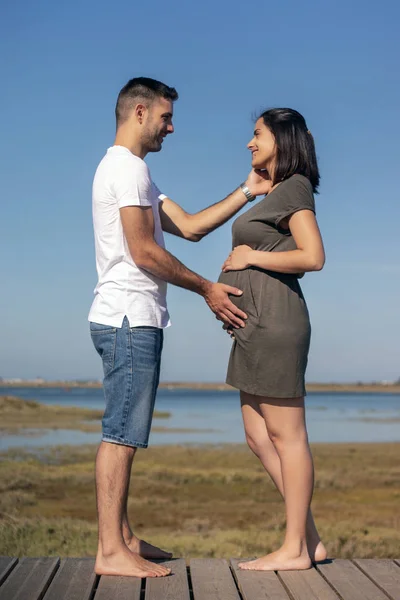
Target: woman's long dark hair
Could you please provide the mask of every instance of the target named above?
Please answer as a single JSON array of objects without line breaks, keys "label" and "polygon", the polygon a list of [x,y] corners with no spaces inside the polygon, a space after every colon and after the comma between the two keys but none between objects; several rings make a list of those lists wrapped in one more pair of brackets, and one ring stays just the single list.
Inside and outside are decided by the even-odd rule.
[{"label": "woman's long dark hair", "polygon": [[295,110],[287,108],[276,108],[265,111],[258,118],[262,118],[265,124],[274,136],[277,148],[276,165],[275,172],[273,176],[273,183],[275,184],[288,178],[295,174],[300,174],[308,178],[312,184],[314,193],[317,192],[320,180],[320,176],[317,161],[313,137],[308,128],[304,118],[300,113]]}]

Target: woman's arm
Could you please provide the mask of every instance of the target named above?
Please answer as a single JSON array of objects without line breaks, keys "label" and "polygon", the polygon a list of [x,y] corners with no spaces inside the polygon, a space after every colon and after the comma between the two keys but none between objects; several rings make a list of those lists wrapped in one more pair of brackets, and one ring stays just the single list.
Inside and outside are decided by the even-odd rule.
[{"label": "woman's arm", "polygon": [[310,210],[301,210],[291,215],[288,219],[288,225],[297,246],[297,250],[277,252],[256,251],[245,245],[236,247],[231,253],[221,269],[225,271],[240,270],[253,266],[258,268],[282,273],[295,274],[300,272],[317,271],[323,268],[325,261],[325,254],[322,239],[314,213]]}]

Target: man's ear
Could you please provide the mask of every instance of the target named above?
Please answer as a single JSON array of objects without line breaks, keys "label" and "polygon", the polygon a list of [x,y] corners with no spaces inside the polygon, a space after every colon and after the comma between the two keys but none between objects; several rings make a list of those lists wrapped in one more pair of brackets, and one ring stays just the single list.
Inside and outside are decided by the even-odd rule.
[{"label": "man's ear", "polygon": [[147,111],[147,107],[143,104],[140,104],[140,103],[135,106],[135,113],[139,123],[142,123],[144,119],[145,113]]}]

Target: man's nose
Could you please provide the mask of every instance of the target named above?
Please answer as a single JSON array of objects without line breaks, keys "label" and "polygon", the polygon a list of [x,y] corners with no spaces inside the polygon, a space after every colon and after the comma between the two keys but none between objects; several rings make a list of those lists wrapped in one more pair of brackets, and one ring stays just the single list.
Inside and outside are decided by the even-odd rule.
[{"label": "man's nose", "polygon": [[168,125],[168,130],[167,128],[168,133],[171,133],[171,135],[174,131],[174,126],[172,123]]}]

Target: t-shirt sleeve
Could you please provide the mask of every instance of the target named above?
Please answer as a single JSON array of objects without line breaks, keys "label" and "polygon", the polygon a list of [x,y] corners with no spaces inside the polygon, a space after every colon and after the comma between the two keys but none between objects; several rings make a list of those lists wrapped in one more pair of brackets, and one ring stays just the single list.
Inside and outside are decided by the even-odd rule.
[{"label": "t-shirt sleeve", "polygon": [[152,183],[149,170],[146,164],[142,161],[138,161],[128,158],[123,160],[119,160],[115,167],[112,180],[112,187],[119,208],[130,206],[151,206]]},{"label": "t-shirt sleeve", "polygon": [[161,201],[168,197],[167,196],[161,192],[157,185],[153,182],[153,187],[156,198],[157,196],[158,201]]},{"label": "t-shirt sleeve", "polygon": [[295,175],[286,183],[279,206],[275,219],[275,224],[277,225],[284,219],[301,210],[311,210],[315,215],[315,204],[311,182],[305,177]]}]

